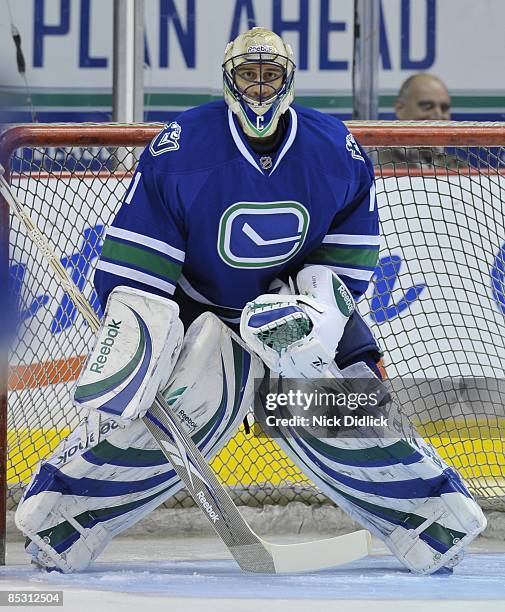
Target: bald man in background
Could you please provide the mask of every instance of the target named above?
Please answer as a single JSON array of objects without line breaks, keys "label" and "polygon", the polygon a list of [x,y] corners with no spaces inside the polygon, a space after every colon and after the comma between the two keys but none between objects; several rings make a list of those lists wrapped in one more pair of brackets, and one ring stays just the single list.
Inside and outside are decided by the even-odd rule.
[{"label": "bald man in background", "polygon": [[[443,121],[450,120],[451,100],[448,90],[443,81],[436,76],[428,73],[418,73],[405,80],[400,89],[395,104],[395,114],[398,119],[404,121]],[[382,150],[379,155],[380,164],[388,164],[396,167],[421,168],[454,168],[464,166],[465,162],[452,153],[447,153],[442,147],[424,148],[408,148],[402,147]]]},{"label": "bald man in background", "polygon": [[450,120],[451,102],[450,96],[446,86],[438,77],[427,73],[419,73],[408,78],[401,86],[395,105],[395,114],[399,120],[429,120],[433,121],[446,120]]}]

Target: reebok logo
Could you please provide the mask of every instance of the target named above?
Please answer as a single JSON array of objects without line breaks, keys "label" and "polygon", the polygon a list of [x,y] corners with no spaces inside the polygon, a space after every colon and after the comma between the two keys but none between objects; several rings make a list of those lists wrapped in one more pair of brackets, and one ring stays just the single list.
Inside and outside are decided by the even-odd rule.
[{"label": "reebok logo", "polygon": [[276,49],[273,47],[269,45],[257,44],[259,45],[253,45],[249,47],[248,48],[247,53],[277,53]]},{"label": "reebok logo", "polygon": [[186,414],[184,410],[180,409],[178,413],[180,417],[181,422],[185,423],[194,430],[197,428],[197,424],[190,416]]},{"label": "reebok logo", "polygon": [[196,495],[198,499],[202,502],[202,506],[214,524],[219,521],[219,517],[215,511],[212,506],[206,499],[205,494],[200,490]]},{"label": "reebok logo", "polygon": [[348,290],[338,278],[337,276],[333,274],[332,279],[335,301],[341,313],[346,317],[350,317],[355,309],[355,304],[353,299]]},{"label": "reebok logo", "polygon": [[[97,443],[94,433],[90,433],[88,436],[85,445],[81,441],[63,450],[62,454],[58,455],[56,463],[59,465],[67,463],[78,451],[87,449],[88,447]],[[112,420],[103,422],[105,423],[100,426],[98,441],[101,441],[102,437],[107,436],[111,430],[116,430],[119,426],[117,422]]]},{"label": "reebok logo", "polygon": [[115,341],[115,339],[119,333],[122,321],[116,321],[112,318],[112,322],[108,324],[104,330],[106,334],[105,338],[100,343],[100,353],[96,358],[96,360],[90,366],[90,371],[101,374]]},{"label": "reebok logo", "polygon": [[345,303],[350,313],[354,312],[354,302],[347,291],[343,286],[342,284],[338,289],[338,291]]}]

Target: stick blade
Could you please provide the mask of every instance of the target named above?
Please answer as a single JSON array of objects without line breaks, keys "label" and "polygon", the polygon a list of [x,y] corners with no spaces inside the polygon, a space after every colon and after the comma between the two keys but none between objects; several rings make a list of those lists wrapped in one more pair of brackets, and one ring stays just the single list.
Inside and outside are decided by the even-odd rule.
[{"label": "stick blade", "polygon": [[341,536],[297,544],[283,545],[262,542],[273,557],[276,573],[314,571],[337,566],[365,557],[370,553],[372,542],[370,532],[366,530],[361,530]]}]

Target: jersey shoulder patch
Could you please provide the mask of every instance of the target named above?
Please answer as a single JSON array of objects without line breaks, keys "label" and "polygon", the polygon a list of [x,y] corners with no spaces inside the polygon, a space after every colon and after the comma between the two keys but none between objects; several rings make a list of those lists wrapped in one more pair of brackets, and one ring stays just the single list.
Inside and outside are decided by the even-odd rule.
[{"label": "jersey shoulder patch", "polygon": [[182,129],[181,125],[177,121],[173,121],[170,123],[165,125],[165,127],[150,143],[149,148],[151,155],[158,156],[170,152],[176,151],[180,149],[180,140]]},{"label": "jersey shoulder patch", "polygon": [[185,111],[166,124],[163,130],[156,135],[146,149],[146,162],[154,163],[158,170],[169,173],[201,171],[206,171],[225,162],[235,154],[236,148],[230,135],[227,120],[227,106],[223,99],[219,105],[214,102]]},{"label": "jersey shoulder patch", "polygon": [[365,160],[359,147],[352,133],[348,133],[346,136],[346,147],[347,151],[351,154],[352,158],[360,161],[365,162]]}]

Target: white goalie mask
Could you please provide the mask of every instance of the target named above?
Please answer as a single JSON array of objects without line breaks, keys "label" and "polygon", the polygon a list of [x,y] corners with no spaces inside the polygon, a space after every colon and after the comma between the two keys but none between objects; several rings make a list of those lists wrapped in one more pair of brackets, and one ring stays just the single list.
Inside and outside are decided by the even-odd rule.
[{"label": "white goalie mask", "polygon": [[224,98],[230,108],[237,116],[244,133],[251,137],[258,138],[269,136],[275,132],[280,117],[288,108],[294,97],[294,78],[295,66],[291,47],[276,34],[262,27],[255,27],[239,36],[226,47],[223,65],[223,78]]}]

